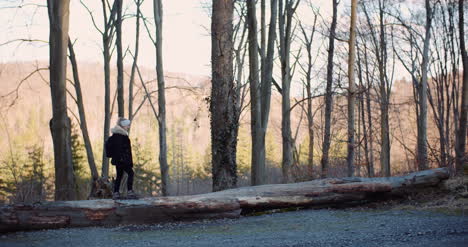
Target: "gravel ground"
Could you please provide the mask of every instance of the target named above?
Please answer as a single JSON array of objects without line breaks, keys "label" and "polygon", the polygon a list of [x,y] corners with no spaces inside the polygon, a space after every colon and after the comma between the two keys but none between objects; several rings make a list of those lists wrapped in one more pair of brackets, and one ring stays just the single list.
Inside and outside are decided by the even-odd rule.
[{"label": "gravel ground", "polygon": [[0,235],[0,246],[16,247],[29,246],[65,247],[132,246],[243,246],[357,246],[361,247],[372,246],[384,247],[389,246],[448,246],[452,247],[461,246],[468,246],[468,217],[443,212],[388,210],[374,210],[366,209],[365,211],[353,210],[308,210],[244,217],[237,219],[228,219],[151,225],[108,227],[98,227],[21,232]]}]

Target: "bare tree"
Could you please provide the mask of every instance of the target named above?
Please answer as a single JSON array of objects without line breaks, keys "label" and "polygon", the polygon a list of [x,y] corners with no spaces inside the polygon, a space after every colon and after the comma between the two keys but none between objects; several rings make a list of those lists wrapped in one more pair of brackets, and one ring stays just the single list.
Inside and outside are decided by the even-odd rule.
[{"label": "bare tree", "polygon": [[338,4],[337,0],[333,0],[333,14],[331,26],[329,36],[328,57],[327,68],[326,90],[325,103],[325,125],[323,141],[322,147],[321,170],[321,177],[324,178],[327,176],[327,171],[329,163],[330,136],[331,130],[331,116],[333,100],[332,96],[333,72],[333,68],[334,46],[335,36],[337,21],[337,8]]},{"label": "bare tree", "polygon": [[[238,5],[235,4],[235,9],[237,10],[236,6],[240,6],[240,9],[238,11],[239,19],[238,23],[234,26],[233,45],[235,45],[235,41],[239,40],[238,41],[237,48],[234,48],[234,61],[235,61],[233,70],[235,75],[235,89],[236,95],[234,96],[238,99],[236,102],[236,117],[235,122],[239,122],[244,111],[247,108],[248,104],[246,104],[246,97],[248,93],[247,86],[248,82],[244,80],[244,68],[246,53],[248,49],[246,47],[248,43],[245,38],[247,31],[248,23],[246,19],[245,12],[245,6],[240,2],[236,2]],[[235,131],[237,134],[239,129],[240,125],[237,125]]]},{"label": "bare tree", "polygon": [[272,0],[270,4],[271,9],[270,22],[268,37],[268,47],[265,47],[266,43],[264,12],[264,2],[262,2],[262,23],[261,32],[262,38],[260,50],[261,69],[259,70],[258,59],[257,20],[256,20],[255,1],[248,1],[248,6],[247,19],[249,30],[249,58],[250,74],[251,112],[252,154],[251,177],[251,185],[257,185],[264,184],[266,179],[265,168],[265,139],[268,122],[270,105],[272,77],[274,48],[274,42],[276,38],[276,23],[277,1]]},{"label": "bare tree", "polygon": [[136,16],[136,24],[135,29],[136,27],[135,40],[135,46],[134,57],[130,75],[129,84],[128,113],[129,119],[132,120],[134,116],[133,108],[134,94],[133,90],[135,74],[137,63],[139,51],[139,44],[140,26],[141,12],[140,8],[143,1],[144,0],[136,0],[137,11]]},{"label": "bare tree", "polygon": [[293,164],[293,148],[294,144],[291,132],[291,119],[290,90],[292,78],[290,59],[292,36],[292,25],[293,16],[299,4],[300,0],[286,0],[283,7],[283,0],[279,0],[278,14],[279,36],[279,55],[281,62],[281,71],[282,85],[281,89],[282,101],[282,123],[281,127],[283,151],[282,162],[283,182],[288,183],[292,181],[291,174],[291,168]]},{"label": "bare tree", "polygon": [[67,48],[68,44],[69,14],[69,0],[59,1],[48,0],[47,3],[49,17],[50,31],[49,39],[50,55],[50,83],[52,103],[52,110],[53,116],[50,122],[50,127],[53,141],[54,151],[55,173],[55,200],[72,200],[76,199],[76,194],[73,169],[71,147],[71,122],[67,114],[66,87]]},{"label": "bare tree", "polygon": [[367,6],[370,1],[363,4],[363,8],[366,18],[367,24],[370,30],[370,33],[375,56],[377,61],[378,69],[379,81],[377,95],[378,93],[378,101],[380,108],[380,121],[381,143],[380,159],[382,176],[383,175],[388,177],[391,176],[390,159],[389,112],[391,88],[392,86],[392,82],[387,73],[388,69],[387,67],[388,59],[387,42],[386,38],[387,32],[385,24],[386,2],[381,0],[379,0],[378,3],[377,13],[378,19],[378,32],[376,31],[368,10],[369,6]]},{"label": "bare tree", "polygon": [[431,6],[429,0],[425,0],[426,18],[425,31],[425,35],[422,55],[423,59],[421,66],[421,80],[420,84],[418,88],[419,110],[420,115],[418,125],[417,152],[417,162],[419,170],[424,170],[428,168],[427,151],[427,88],[428,72],[430,36],[431,35],[432,13]]},{"label": "bare tree", "polygon": [[87,157],[88,163],[90,168],[92,181],[91,182],[91,192],[90,196],[94,196],[92,192],[95,191],[95,182],[99,177],[99,176],[95,162],[90,138],[88,132],[85,110],[81,87],[81,83],[79,78],[78,67],[74,50],[73,45],[69,38],[68,43],[69,57],[72,69],[73,75],[74,86],[76,94],[76,103],[78,108],[80,120],[80,126],[85,146]]},{"label": "bare tree", "polygon": [[[372,86],[371,78],[374,77],[370,75],[368,59],[367,58],[367,48],[366,43],[364,40],[362,43],[362,49],[359,48],[357,54],[358,76],[359,80],[360,88],[364,91],[360,98],[361,104],[361,115],[363,131],[364,147],[367,171],[369,177],[374,177],[373,148],[373,135],[372,122],[371,99],[371,95],[370,91]],[[362,59],[361,57],[361,49],[362,51],[364,57]],[[361,42],[360,41],[358,47],[361,48]],[[367,82],[364,85],[364,79]],[[363,34],[359,33],[362,38]],[[367,119],[366,116],[366,111],[367,113]],[[366,123],[366,118],[367,120],[367,126]]]},{"label": "bare tree", "polygon": [[110,127],[110,116],[111,112],[110,93],[110,72],[111,48],[112,43],[115,32],[115,18],[117,10],[117,4],[118,0],[114,1],[111,7],[109,2],[105,0],[101,0],[102,9],[103,15],[103,23],[104,31],[97,27],[94,17],[92,13],[84,3],[80,0],[80,1],[89,13],[94,26],[101,35],[103,44],[102,53],[103,51],[104,71],[104,118],[103,135],[102,170],[101,175],[104,180],[107,180],[109,175],[109,160],[106,155],[105,152],[104,144],[109,137]]},{"label": "bare tree", "polygon": [[166,114],[165,89],[164,73],[163,69],[162,44],[162,34],[163,32],[162,27],[163,13],[162,0],[153,0],[154,7],[154,14],[156,30],[156,38],[155,42],[156,50],[156,67],[158,86],[158,108],[159,138],[159,146],[160,150],[159,155],[160,168],[162,181],[161,182],[161,190],[163,195],[168,196],[169,175],[169,171],[167,159]]},{"label": "bare tree", "polygon": [[348,148],[347,158],[348,174],[349,177],[353,176],[354,172],[355,140],[354,134],[355,130],[354,128],[355,122],[355,100],[356,96],[354,73],[355,52],[356,34],[356,20],[357,4],[357,0],[352,0],[351,5],[351,17],[350,32],[349,47],[348,70],[348,78],[349,83],[348,94]]},{"label": "bare tree", "polygon": [[456,24],[459,20],[455,15],[457,6],[450,0],[444,0],[434,5],[433,21],[431,35],[435,38],[431,38],[432,44],[429,52],[433,57],[429,71],[431,80],[428,81],[428,99],[434,122],[437,128],[439,136],[438,140],[439,144],[439,155],[434,157],[440,167],[453,166],[455,159],[455,149],[454,147],[456,131],[457,130],[455,121],[458,117],[458,103],[460,88],[460,81],[458,69],[460,54],[458,53],[459,45],[456,29]]},{"label": "bare tree", "polygon": [[[265,167],[264,160],[261,162],[261,131],[261,109],[260,86],[258,54],[257,24],[256,13],[256,1],[247,1],[247,12],[248,32],[249,54],[249,77],[250,87],[251,109],[251,131],[252,141],[251,184],[254,185],[259,185],[263,183]],[[261,57],[263,61],[263,53]]]},{"label": "bare tree", "polygon": [[307,106],[306,111],[308,130],[308,135],[309,141],[308,152],[307,165],[309,174],[308,175],[311,179],[313,176],[313,165],[314,143],[314,113],[312,109],[313,98],[312,93],[312,69],[313,65],[312,52],[312,45],[316,27],[317,15],[314,11],[314,20],[311,33],[309,35],[301,23],[299,23],[303,36],[303,44],[306,48],[307,56],[307,63],[304,69],[302,65],[301,68],[306,76],[304,81],[307,100],[306,98]]},{"label": "bare tree", "polygon": [[235,90],[233,74],[233,62],[232,58],[233,54],[233,23],[232,25],[234,4],[233,0],[212,0],[212,21],[211,28],[212,50],[212,83],[210,109],[211,117],[211,132],[212,166],[213,192],[236,187],[237,183],[236,148],[237,141],[236,128],[237,123],[235,120],[236,112],[236,105]]},{"label": "bare tree", "polygon": [[466,49],[464,29],[464,5],[463,7],[464,0],[459,0],[459,28],[460,46],[462,58],[463,68],[463,81],[462,96],[461,109],[458,130],[456,140],[456,168],[457,174],[462,174],[464,169],[466,171],[467,166],[466,161],[466,148],[467,129],[468,107],[468,58]]},{"label": "bare tree", "polygon": [[[428,81],[429,55],[432,22],[434,11],[429,0],[425,0],[425,14],[424,35],[420,34],[417,27],[409,22],[403,19],[400,14],[394,14],[394,17],[398,20],[402,27],[403,38],[407,41],[409,47],[409,51],[406,51],[400,47],[401,52],[397,52],[394,45],[395,54],[411,76],[413,84],[413,92],[415,101],[417,122],[417,152],[416,156],[418,168],[420,170],[428,169],[428,156],[427,149],[428,145],[427,136],[427,103],[428,99],[427,95],[428,89]],[[409,61],[405,60],[404,55],[408,57]],[[422,57],[422,61],[418,61],[420,57]],[[423,44],[422,50],[420,43]],[[418,70],[418,62],[420,65]]]},{"label": "bare tree", "polygon": [[123,73],[124,75],[123,68],[123,61],[122,38],[122,10],[123,0],[116,0],[116,8],[117,16],[115,25],[116,27],[116,33],[117,67],[117,91],[118,113],[118,117],[125,117],[124,98],[124,90]]}]

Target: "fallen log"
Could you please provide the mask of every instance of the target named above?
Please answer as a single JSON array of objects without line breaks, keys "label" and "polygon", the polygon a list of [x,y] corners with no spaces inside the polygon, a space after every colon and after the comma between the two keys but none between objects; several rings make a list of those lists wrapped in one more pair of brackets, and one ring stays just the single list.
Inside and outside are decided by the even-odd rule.
[{"label": "fallen log", "polygon": [[32,230],[69,227],[102,226],[109,226],[123,224],[145,224],[184,220],[239,217],[242,210],[262,210],[289,207],[334,206],[344,203],[357,202],[378,196],[387,196],[400,195],[430,186],[435,186],[450,176],[447,168],[439,168],[410,174],[406,176],[385,178],[331,178],[291,184],[280,184],[245,187],[217,192],[190,196],[166,197],[150,197],[137,200],[121,200],[115,201],[107,199],[79,201],[67,201],[45,202],[27,205],[23,204],[8,205],[0,207],[0,232],[6,232],[24,230]]}]

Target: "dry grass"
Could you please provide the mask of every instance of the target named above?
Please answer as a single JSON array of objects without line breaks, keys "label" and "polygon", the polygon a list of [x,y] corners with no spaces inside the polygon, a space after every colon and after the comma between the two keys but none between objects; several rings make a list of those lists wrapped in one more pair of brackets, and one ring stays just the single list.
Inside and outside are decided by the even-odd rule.
[{"label": "dry grass", "polygon": [[384,210],[426,210],[459,215],[468,215],[468,176],[462,177],[453,177],[443,182],[437,187],[432,187],[409,194],[403,197],[382,201],[372,202],[354,209],[361,210],[365,210],[369,208]]}]

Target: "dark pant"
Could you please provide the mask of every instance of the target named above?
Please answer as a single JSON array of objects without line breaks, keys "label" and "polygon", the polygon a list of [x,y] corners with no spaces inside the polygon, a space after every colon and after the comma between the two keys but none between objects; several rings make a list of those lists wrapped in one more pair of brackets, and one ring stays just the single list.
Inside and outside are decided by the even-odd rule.
[{"label": "dark pant", "polygon": [[132,190],[133,185],[133,181],[134,173],[132,167],[128,166],[116,166],[117,176],[114,186],[114,192],[119,192],[121,181],[123,176],[123,172],[126,172],[128,175],[127,184],[127,188],[129,191]]}]

